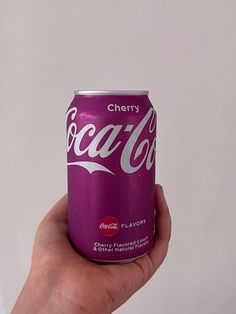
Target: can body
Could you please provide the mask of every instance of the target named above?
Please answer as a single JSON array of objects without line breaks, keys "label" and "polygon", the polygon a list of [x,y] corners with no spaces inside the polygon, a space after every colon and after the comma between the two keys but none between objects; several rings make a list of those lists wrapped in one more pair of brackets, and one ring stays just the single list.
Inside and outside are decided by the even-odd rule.
[{"label": "can body", "polygon": [[146,94],[116,93],[97,94],[88,92],[76,94],[66,114],[67,138],[68,201],[68,213],[69,235],[75,247],[79,253],[92,260],[107,262],[119,262],[132,260],[148,252],[153,245],[154,223],[155,160],[156,128],[156,114]]}]

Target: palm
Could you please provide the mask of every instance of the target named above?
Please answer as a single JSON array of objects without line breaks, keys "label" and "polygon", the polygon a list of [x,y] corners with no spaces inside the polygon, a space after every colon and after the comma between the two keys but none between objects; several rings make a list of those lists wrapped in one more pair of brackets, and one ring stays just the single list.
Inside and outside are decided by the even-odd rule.
[{"label": "palm", "polygon": [[32,269],[40,267],[44,269],[49,273],[56,274],[64,282],[60,293],[69,300],[77,300],[89,298],[88,302],[94,303],[101,307],[105,304],[109,304],[109,311],[117,308],[123,303],[136,291],[145,284],[165,258],[167,252],[170,233],[170,218],[167,206],[163,197],[161,188],[157,185],[156,196],[157,218],[157,232],[154,247],[150,253],[140,258],[133,262],[124,264],[100,264],[92,262],[84,258],[74,251],[67,237],[67,215],[66,211],[67,205],[67,198],[65,197],[59,201],[44,219],[38,229],[35,241],[32,264]]}]

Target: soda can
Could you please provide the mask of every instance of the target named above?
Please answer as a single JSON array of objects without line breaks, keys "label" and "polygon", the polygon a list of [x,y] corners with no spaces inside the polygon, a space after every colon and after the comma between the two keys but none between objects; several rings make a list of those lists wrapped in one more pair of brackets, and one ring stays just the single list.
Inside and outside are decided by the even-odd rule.
[{"label": "soda can", "polygon": [[66,117],[67,137],[68,201],[68,214],[69,236],[76,250],[85,257],[94,261],[107,262],[126,262],[134,260],[150,251],[153,245],[154,225],[155,162],[156,144],[156,113],[148,97],[148,91],[88,91],[76,90],[74,98],[67,112]]}]

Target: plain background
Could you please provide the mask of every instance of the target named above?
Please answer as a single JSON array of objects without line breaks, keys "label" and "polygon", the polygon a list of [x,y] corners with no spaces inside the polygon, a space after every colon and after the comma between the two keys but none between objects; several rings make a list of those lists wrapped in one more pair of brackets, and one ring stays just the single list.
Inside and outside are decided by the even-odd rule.
[{"label": "plain background", "polygon": [[0,59],[0,82],[1,96],[0,119],[1,160],[0,165],[1,189],[0,244],[0,284],[7,314],[12,307],[28,272],[34,235],[38,223],[55,201],[66,192],[65,139],[64,119],[66,109],[72,99],[74,89],[149,89],[151,99],[158,112],[157,180],[163,185],[172,212],[173,224],[173,234],[169,254],[165,263],[150,282],[115,313],[206,314],[234,314],[236,310],[235,292],[236,280],[235,226],[236,166],[236,106],[236,37],[235,0],[198,0],[160,1],[102,0],[87,1],[72,0],[8,1],[0,0],[0,30],[1,34]]}]

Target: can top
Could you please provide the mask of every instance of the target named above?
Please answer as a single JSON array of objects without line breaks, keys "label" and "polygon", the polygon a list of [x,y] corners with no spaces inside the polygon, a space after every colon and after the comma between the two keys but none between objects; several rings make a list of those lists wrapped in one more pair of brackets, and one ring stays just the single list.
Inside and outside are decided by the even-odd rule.
[{"label": "can top", "polygon": [[75,95],[123,95],[128,96],[130,95],[135,96],[148,95],[149,93],[149,91],[145,90],[76,90],[74,91]]}]

